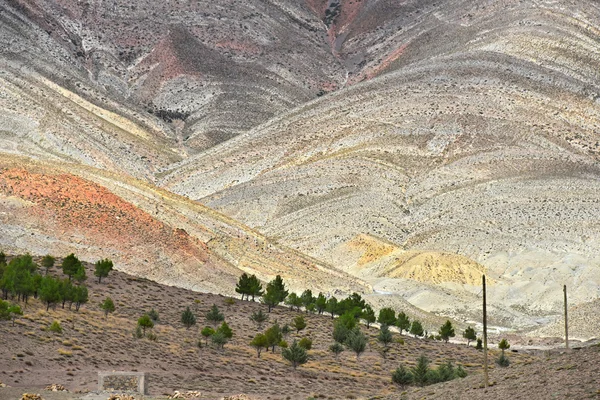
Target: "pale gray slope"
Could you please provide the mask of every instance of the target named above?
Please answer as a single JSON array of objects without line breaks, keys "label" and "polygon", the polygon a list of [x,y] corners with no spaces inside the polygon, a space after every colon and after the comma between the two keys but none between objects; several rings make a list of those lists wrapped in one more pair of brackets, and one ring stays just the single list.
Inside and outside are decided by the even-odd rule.
[{"label": "pale gray slope", "polygon": [[[536,2],[502,2],[507,7],[493,7],[468,21],[449,7],[443,21],[447,38],[458,42],[446,51],[409,58],[397,71],[317,100],[168,170],[162,184],[171,190],[202,201],[302,251],[335,264],[336,249],[361,233],[384,238],[406,249],[457,252],[485,265],[490,275],[500,281],[491,298],[535,314],[551,314],[560,308],[560,287],[564,282],[573,287],[572,301],[583,303],[600,296],[600,212],[600,152],[600,73],[596,67],[600,61],[600,13],[596,4],[580,1]],[[427,24],[414,40],[430,38],[438,29]]]}]

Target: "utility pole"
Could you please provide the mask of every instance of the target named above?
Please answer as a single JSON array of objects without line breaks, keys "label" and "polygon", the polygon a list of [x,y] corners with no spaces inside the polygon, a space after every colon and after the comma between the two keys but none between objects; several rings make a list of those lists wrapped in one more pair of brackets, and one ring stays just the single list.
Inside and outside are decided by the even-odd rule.
[{"label": "utility pole", "polygon": [[564,294],[564,314],[565,334],[565,345],[566,349],[569,349],[568,328],[568,316],[567,295],[567,287],[565,284],[563,288]]},{"label": "utility pole", "polygon": [[488,386],[488,358],[487,335],[487,322],[486,299],[486,279],[485,275],[482,276],[483,294],[483,336],[484,344],[483,342],[484,360],[484,387],[487,388]]}]

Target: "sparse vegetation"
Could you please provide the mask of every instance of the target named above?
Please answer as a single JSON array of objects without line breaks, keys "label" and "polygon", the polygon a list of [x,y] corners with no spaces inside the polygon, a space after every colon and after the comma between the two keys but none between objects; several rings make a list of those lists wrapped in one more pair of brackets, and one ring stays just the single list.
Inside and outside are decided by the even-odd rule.
[{"label": "sparse vegetation", "polygon": [[447,343],[448,342],[450,338],[455,336],[455,331],[450,321],[448,320],[447,320],[444,325],[441,326],[439,330],[439,335],[441,339],[442,340]]},{"label": "sparse vegetation", "polygon": [[146,329],[151,329],[155,326],[151,318],[146,314],[145,314],[137,320],[137,325],[142,328],[143,332],[143,336],[146,336]]},{"label": "sparse vegetation", "polygon": [[98,261],[95,264],[95,268],[94,275],[99,278],[98,279],[98,283],[101,283],[101,279],[104,277],[108,277],[108,276],[111,270],[112,272],[113,266],[113,262],[110,260],[106,258]]},{"label": "sparse vegetation", "polygon": [[260,309],[257,311],[252,313],[250,319],[257,324],[258,329],[262,329],[264,322],[268,321],[269,318],[267,314],[263,313],[264,312]]},{"label": "sparse vegetation", "polygon": [[294,318],[292,325],[297,332],[298,333],[302,330],[306,328],[307,324],[303,316],[301,315],[299,315]]},{"label": "sparse vegetation", "polygon": [[469,346],[471,341],[475,340],[477,339],[475,330],[472,327],[468,326],[463,333],[463,338],[467,339],[467,346]]},{"label": "sparse vegetation", "polygon": [[110,297],[106,297],[106,299],[100,304],[100,308],[104,311],[105,317],[106,319],[108,316],[108,314],[113,313],[115,310],[115,305],[113,301]]},{"label": "sparse vegetation", "polygon": [[193,313],[188,306],[182,313],[181,317],[181,321],[186,328],[187,329],[188,329],[196,324],[196,318]]},{"label": "sparse vegetation", "polygon": [[216,305],[214,303],[210,310],[206,315],[206,320],[216,326],[226,318],[224,316]]},{"label": "sparse vegetation", "polygon": [[295,370],[299,365],[305,364],[308,360],[308,355],[306,350],[297,343],[295,340],[290,347],[282,350],[282,354],[283,358],[290,362]]}]

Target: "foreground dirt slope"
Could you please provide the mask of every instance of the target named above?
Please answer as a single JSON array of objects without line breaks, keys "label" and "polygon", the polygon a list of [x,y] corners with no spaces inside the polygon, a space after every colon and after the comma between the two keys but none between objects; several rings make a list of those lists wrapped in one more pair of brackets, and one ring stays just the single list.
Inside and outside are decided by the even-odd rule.
[{"label": "foreground dirt slope", "polygon": [[490,381],[492,385],[486,389],[482,388],[483,382],[481,375],[468,377],[463,380],[444,383],[420,389],[413,389],[402,395],[396,394],[382,397],[389,400],[396,399],[446,399],[450,400],[475,399],[530,399],[534,400],[555,399],[600,399],[600,348],[597,346],[565,352],[563,351],[548,351],[540,354],[535,362],[512,365],[508,368],[498,368],[490,373]]},{"label": "foreground dirt slope", "polygon": [[[390,380],[390,372],[400,364],[411,365],[423,353],[435,363],[450,361],[463,365],[472,375],[479,372],[482,361],[482,353],[463,344],[446,344],[404,336],[404,344],[392,343],[385,359],[381,354],[382,346],[376,342],[377,328],[362,328],[369,337],[368,349],[357,361],[354,354],[346,350],[337,361],[327,349],[331,343],[332,322],[329,316],[305,315],[308,325],[300,334],[292,333],[286,338],[289,342],[304,337],[312,338],[313,344],[309,362],[296,371],[278,354],[264,353],[258,360],[255,350],[247,344],[260,331],[249,318],[251,313],[265,307],[257,303],[236,300],[235,305],[227,306],[223,296],[204,294],[167,286],[114,271],[100,285],[93,279],[91,266],[87,265],[90,300],[78,313],[57,307],[46,312],[45,306],[33,298],[24,310],[25,314],[13,328],[9,322],[0,324],[0,346],[7,351],[0,352],[0,381],[12,387],[40,388],[52,383],[61,383],[71,390],[96,390],[97,370],[135,370],[150,373],[149,388],[153,396],[178,390],[200,390],[206,399],[217,399],[224,395],[241,393],[254,394],[263,399],[305,399],[310,396],[333,399],[360,398],[397,393]],[[210,347],[198,348],[199,331],[206,325],[204,315],[213,304],[217,304],[234,332],[233,340],[222,351]],[[153,330],[158,336],[158,342],[133,339],[132,335],[137,319],[152,308],[158,311],[160,320]],[[278,306],[270,315],[269,324],[277,321],[283,326],[300,313]],[[199,323],[187,331],[180,322],[180,314],[188,305],[195,314]],[[105,319],[98,305],[108,295],[115,301],[116,311]],[[537,356],[517,354],[511,357],[515,365],[537,361]],[[55,320],[60,321],[64,333],[58,334],[43,330]],[[0,388],[0,399],[6,393],[13,393]],[[430,332],[434,327],[425,325]]]}]

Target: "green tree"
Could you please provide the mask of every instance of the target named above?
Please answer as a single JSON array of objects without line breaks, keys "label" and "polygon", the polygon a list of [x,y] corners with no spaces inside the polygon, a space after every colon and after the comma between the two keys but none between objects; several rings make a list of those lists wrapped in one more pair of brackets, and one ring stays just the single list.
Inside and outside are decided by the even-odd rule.
[{"label": "green tree", "polygon": [[263,302],[268,305],[268,311],[271,311],[272,307],[276,306],[282,302],[287,298],[289,292],[285,289],[285,285],[280,275],[277,275],[276,278],[267,284],[266,291],[262,298]]},{"label": "green tree", "polygon": [[213,305],[210,310],[206,315],[206,320],[210,322],[215,326],[216,326],[225,319],[223,314],[221,313],[215,303]]},{"label": "green tree", "polygon": [[213,334],[214,336],[215,331],[214,329],[208,326],[205,326],[201,331],[201,335],[205,338],[206,344],[207,346],[208,344],[208,340]]},{"label": "green tree", "polygon": [[[100,308],[104,311],[105,315],[105,318],[107,318],[109,313],[113,313],[115,310],[115,305],[113,301],[110,297],[106,297],[104,301],[100,304]],[[144,333],[145,335],[145,331],[144,329]]]},{"label": "green tree", "polygon": [[154,327],[154,323],[150,317],[146,314],[143,315],[143,316],[138,319],[137,324],[139,326],[142,328],[144,337],[146,334],[146,329],[151,329]]},{"label": "green tree", "polygon": [[258,328],[258,329],[262,329],[263,323],[267,321],[269,317],[260,309],[256,312],[252,312],[250,319],[257,324]]},{"label": "green tree", "polygon": [[352,311],[348,311],[343,314],[339,317],[338,322],[343,324],[350,330],[357,326],[357,321],[355,315]]},{"label": "green tree", "polygon": [[23,313],[20,307],[21,306],[14,304],[16,305],[11,305],[7,310],[12,320],[12,326],[14,327],[16,317],[20,315],[23,315]]},{"label": "green tree", "polygon": [[388,325],[382,324],[378,336],[378,341],[384,345],[386,349],[393,340],[393,336],[392,333],[389,328]]},{"label": "green tree", "polygon": [[79,270],[82,265],[79,259],[72,253],[64,258],[62,263],[62,267],[63,273],[69,277],[69,281]]},{"label": "green tree", "polygon": [[395,312],[392,308],[384,308],[380,310],[378,318],[378,322],[383,325],[395,325],[396,321]]},{"label": "green tree", "polygon": [[326,307],[326,311],[331,314],[331,318],[334,319],[335,314],[337,313],[338,305],[338,301],[336,297],[332,296],[328,301],[327,299]]},{"label": "green tree", "polygon": [[81,263],[77,271],[73,276],[73,279],[79,283],[80,284],[84,282],[87,278],[85,267]]},{"label": "green tree", "polygon": [[89,301],[88,292],[88,291],[87,287],[86,287],[82,285],[74,287],[73,298],[73,302],[75,302],[76,307],[76,311],[80,311],[79,310],[81,306]]},{"label": "green tree", "polygon": [[308,310],[309,305],[315,302],[316,300],[313,296],[312,292],[310,289],[306,289],[301,295],[301,301],[303,306]]},{"label": "green tree", "polygon": [[467,344],[468,347],[470,344],[470,342],[477,339],[475,330],[472,327],[468,326],[463,333],[463,338],[467,339],[468,343]]},{"label": "green tree", "polygon": [[250,291],[249,286],[249,277],[247,273],[243,273],[240,277],[235,289],[236,293],[242,294],[241,295],[241,300],[244,300],[244,297],[249,295]]},{"label": "green tree", "polygon": [[46,276],[42,279],[39,291],[39,296],[42,301],[47,304],[46,312],[50,306],[56,303],[60,300],[60,285],[59,280],[49,276]]},{"label": "green tree", "polygon": [[498,348],[500,348],[502,352],[498,359],[497,358],[496,363],[501,367],[507,367],[511,364],[508,358],[505,354],[505,350],[509,349],[510,345],[506,339],[502,339],[498,345]]},{"label": "green tree", "polygon": [[414,335],[415,338],[420,337],[424,335],[424,330],[420,322],[416,320],[414,320],[411,325],[410,332],[410,334]]},{"label": "green tree", "polygon": [[403,312],[399,312],[396,321],[396,325],[399,329],[401,335],[403,331],[409,331],[411,326],[410,320],[409,319],[407,315]]},{"label": "green tree", "polygon": [[0,301],[0,320],[9,320],[11,319],[10,310],[9,312],[10,305],[7,301],[1,300]]},{"label": "green tree", "polygon": [[55,263],[55,258],[50,255],[47,255],[43,257],[41,261],[42,266],[45,268],[45,274],[47,275],[50,269],[54,267]]},{"label": "green tree", "polygon": [[310,350],[312,347],[312,340],[308,338],[304,337],[306,338],[302,338],[298,343],[298,345],[306,350]]},{"label": "green tree", "polygon": [[457,372],[452,363],[448,361],[448,362],[442,364],[438,367],[436,371],[437,373],[437,378],[438,382],[444,382],[452,380],[456,378],[457,377],[456,372]]},{"label": "green tree", "polygon": [[72,303],[74,299],[75,291],[73,284],[68,279],[60,280],[59,286],[60,300],[62,303],[63,310],[67,301]]},{"label": "green tree", "polygon": [[262,284],[255,275],[251,275],[249,278],[248,283],[248,291],[247,295],[251,296],[251,300],[254,301],[256,296],[257,297],[261,297],[264,293],[263,289]]},{"label": "green tree", "polygon": [[0,252],[0,264],[6,264],[7,259],[5,253],[1,251]]},{"label": "green tree", "polygon": [[321,314],[326,310],[327,304],[327,300],[323,293],[319,293],[315,301],[315,306],[317,310],[318,313]]},{"label": "green tree", "polygon": [[343,343],[345,342],[347,338],[350,331],[344,323],[338,320],[334,324],[333,334],[333,338],[336,342]]},{"label": "green tree", "polygon": [[498,347],[500,349],[501,349],[503,355],[506,352],[504,351],[510,348],[510,345],[506,339],[503,339],[499,342]]},{"label": "green tree", "polygon": [[430,373],[429,360],[423,355],[418,358],[417,363],[411,370],[412,375],[414,383],[420,386],[425,386],[430,378]]},{"label": "green tree", "polygon": [[109,273],[112,271],[113,267],[113,262],[110,260],[106,258],[107,259],[102,259],[96,262],[95,264],[95,268],[94,275],[99,278],[98,279],[98,283],[101,283],[101,279],[104,277],[108,277]]},{"label": "green tree", "polygon": [[413,382],[413,377],[411,372],[402,365],[400,365],[392,374],[392,382],[399,386],[403,390],[409,385]]},{"label": "green tree", "polygon": [[366,323],[367,328],[369,328],[372,323],[376,322],[376,317],[374,311],[370,305],[366,305],[364,310],[362,311],[361,316],[361,317]]},{"label": "green tree", "polygon": [[295,370],[299,365],[305,364],[308,360],[308,356],[307,351],[298,344],[295,340],[290,347],[282,350],[282,354],[283,358],[290,362]]},{"label": "green tree", "polygon": [[442,340],[447,343],[450,340],[448,339],[455,336],[455,331],[453,327],[451,321],[447,320],[444,325],[441,326],[439,330],[439,334]]},{"label": "green tree", "polygon": [[275,351],[275,346],[276,346],[283,340],[283,336],[281,330],[277,322],[274,325],[269,328],[265,331],[265,335],[267,338],[268,344],[272,349],[273,354]]},{"label": "green tree", "polygon": [[295,294],[296,293],[290,293],[285,300],[285,304],[290,306],[292,311],[294,311],[293,310],[295,306],[299,312],[302,305],[302,299]]},{"label": "green tree", "polygon": [[263,349],[268,347],[268,341],[265,335],[263,334],[257,334],[253,339],[250,344],[250,345],[256,349],[258,358],[260,358],[261,353]]},{"label": "green tree", "polygon": [[338,360],[340,354],[344,351],[344,346],[337,342],[334,342],[329,348],[329,349],[334,355],[337,361],[337,358]]},{"label": "green tree", "polygon": [[476,341],[476,350],[481,350],[483,349],[482,342],[481,338],[477,338]]},{"label": "green tree", "polygon": [[287,337],[291,332],[291,327],[287,324],[286,324],[281,328],[281,332],[284,337],[287,338]]},{"label": "green tree", "polygon": [[299,315],[294,318],[292,325],[296,330],[298,334],[301,330],[302,330],[306,328],[307,324],[303,316],[301,315]]},{"label": "green tree", "polygon": [[224,334],[223,332],[216,331],[211,337],[212,342],[217,348],[224,349],[224,347],[227,343],[229,340]]},{"label": "green tree", "polygon": [[352,350],[356,353],[357,361],[361,353],[362,354],[365,350],[368,342],[366,336],[362,333],[358,327],[351,330],[346,339],[345,344]]},{"label": "green tree", "polygon": [[216,333],[221,333],[227,339],[231,339],[233,336],[233,332],[232,330],[227,323],[228,322],[223,321],[221,325],[215,332]]},{"label": "green tree", "polygon": [[187,330],[191,327],[196,324],[196,318],[193,313],[188,306],[182,313],[181,316],[181,321],[186,328]]}]

